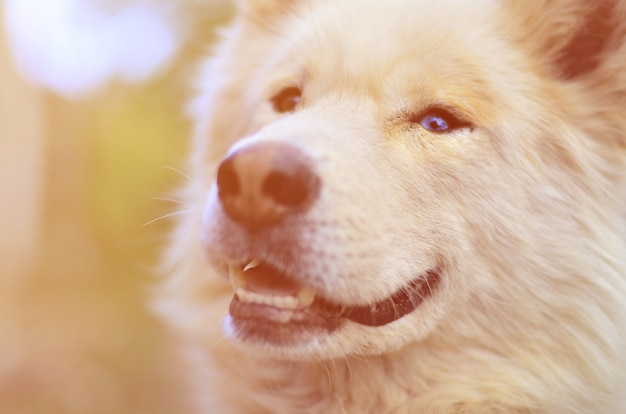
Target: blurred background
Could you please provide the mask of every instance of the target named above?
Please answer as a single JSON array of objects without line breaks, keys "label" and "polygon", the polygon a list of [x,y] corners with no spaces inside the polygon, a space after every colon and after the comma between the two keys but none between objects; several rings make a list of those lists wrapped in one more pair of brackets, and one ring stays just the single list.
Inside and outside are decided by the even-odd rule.
[{"label": "blurred background", "polygon": [[231,6],[227,0],[2,0],[0,14],[0,413],[15,414],[186,413],[185,383],[180,376],[169,333],[148,310],[151,289],[158,283],[155,270],[174,215],[184,213],[185,208],[169,198],[172,189],[184,179],[184,158],[190,127],[185,111],[186,102],[193,92],[193,76],[200,61],[210,50],[216,27],[224,24],[231,15]]}]

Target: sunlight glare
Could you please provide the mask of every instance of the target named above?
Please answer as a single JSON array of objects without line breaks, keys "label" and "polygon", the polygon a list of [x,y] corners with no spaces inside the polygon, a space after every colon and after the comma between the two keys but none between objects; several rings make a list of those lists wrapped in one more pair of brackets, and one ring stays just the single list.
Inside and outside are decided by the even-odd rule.
[{"label": "sunlight glare", "polygon": [[15,61],[22,74],[33,82],[50,88],[59,93],[73,96],[94,90],[114,78],[129,82],[137,82],[148,78],[169,61],[182,40],[183,34],[180,18],[171,7],[164,6],[164,2],[149,2],[138,0],[117,7],[114,11],[99,9],[93,1],[77,0],[5,0],[5,24],[8,38]]}]

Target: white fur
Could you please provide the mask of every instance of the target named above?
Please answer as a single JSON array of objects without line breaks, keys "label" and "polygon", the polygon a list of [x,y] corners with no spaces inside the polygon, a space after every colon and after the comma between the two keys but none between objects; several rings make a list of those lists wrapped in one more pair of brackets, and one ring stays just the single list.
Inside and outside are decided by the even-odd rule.
[{"label": "white fur", "polygon": [[[158,301],[158,309],[186,337],[198,381],[198,396],[207,413],[626,413],[626,397],[622,391],[626,373],[626,249],[624,212],[626,49],[622,39],[626,24],[616,27],[616,46],[601,56],[602,64],[591,72],[567,81],[557,77],[557,55],[592,8],[590,0],[531,1],[522,8],[513,1],[322,0],[283,2],[242,2],[241,11],[200,78],[200,93],[192,108],[197,126],[189,170],[195,181],[181,192],[185,200],[199,209],[180,223],[167,258],[169,278]],[[280,345],[237,340],[227,315],[233,291],[211,265],[227,254],[235,254],[245,235],[233,232],[231,246],[214,244],[225,218],[213,183],[216,167],[230,149],[268,141],[289,142],[311,157],[324,184],[318,202],[305,216],[302,234],[312,248],[301,256],[297,275],[330,300],[351,305],[380,301],[433,266],[443,266],[443,278],[435,293],[410,315],[378,328],[352,323],[300,345]],[[436,135],[406,122],[406,113],[416,113],[434,103],[446,103],[458,109],[475,126],[446,135]],[[281,88],[296,83],[303,86],[304,106],[292,114],[274,114],[268,99]],[[614,13],[625,13],[621,2]]]}]

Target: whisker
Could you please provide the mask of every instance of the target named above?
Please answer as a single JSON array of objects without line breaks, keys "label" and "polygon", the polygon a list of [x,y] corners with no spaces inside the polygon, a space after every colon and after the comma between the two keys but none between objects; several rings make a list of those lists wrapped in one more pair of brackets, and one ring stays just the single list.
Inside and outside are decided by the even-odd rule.
[{"label": "whisker", "polygon": [[189,175],[185,173],[181,170],[177,168],[169,166],[164,166],[161,168],[172,171],[178,174],[183,177],[188,181],[193,184],[199,186],[197,187],[201,187],[200,183]]},{"label": "whisker", "polygon": [[[321,362],[326,372],[327,377],[329,386],[329,388],[331,391],[332,394],[333,384],[332,376],[331,374],[328,362],[323,360],[322,360],[319,362]],[[332,363],[334,364],[334,360]]]},{"label": "whisker", "polygon": [[433,291],[428,279],[427,277],[425,280],[425,282],[430,292],[430,295],[433,296]]},{"label": "whisker", "polygon": [[347,354],[343,356],[345,361],[348,374],[348,382],[350,385],[353,381],[353,373],[352,366],[350,360],[350,356]]},{"label": "whisker", "polygon": [[194,209],[188,209],[184,210],[181,210],[166,214],[153,219],[142,225],[142,227],[145,227],[158,221],[171,217],[183,214],[191,213],[192,212],[196,210]]},{"label": "whisker", "polygon": [[[395,319],[399,319],[402,316],[398,310],[398,308],[396,302],[395,302],[392,297],[391,302],[392,306],[394,311]],[[406,289],[405,288],[401,289],[405,292],[406,292]],[[409,296],[410,298],[410,295]]]},{"label": "whisker", "polygon": [[164,201],[169,202],[191,208],[195,207],[192,204],[179,200],[171,198],[165,197],[154,197],[153,200],[158,201]]}]

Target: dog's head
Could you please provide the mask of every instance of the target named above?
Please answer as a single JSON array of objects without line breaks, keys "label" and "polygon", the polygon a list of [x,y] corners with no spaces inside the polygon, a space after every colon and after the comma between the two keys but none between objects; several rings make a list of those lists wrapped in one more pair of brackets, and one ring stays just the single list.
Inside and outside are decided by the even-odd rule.
[{"label": "dog's head", "polygon": [[622,163],[624,76],[623,8],[618,1],[379,1],[375,0],[243,1],[239,6],[239,14],[202,78],[202,92],[193,109],[198,122],[193,159],[194,179],[210,188],[208,197],[195,186],[189,201],[204,204],[203,212],[181,226],[177,261],[201,240],[205,258],[191,261],[172,286],[185,286],[186,303],[212,300],[197,293],[213,281],[213,270],[232,284],[230,309],[223,308],[227,334],[244,343],[290,358],[388,352],[431,336],[502,345],[498,340],[545,329],[546,314],[569,319],[566,309],[587,305],[588,291],[601,288],[587,273],[600,270],[618,280],[610,261],[619,251],[594,251],[602,236],[615,238],[614,225],[620,221],[620,177],[613,173]]}]

